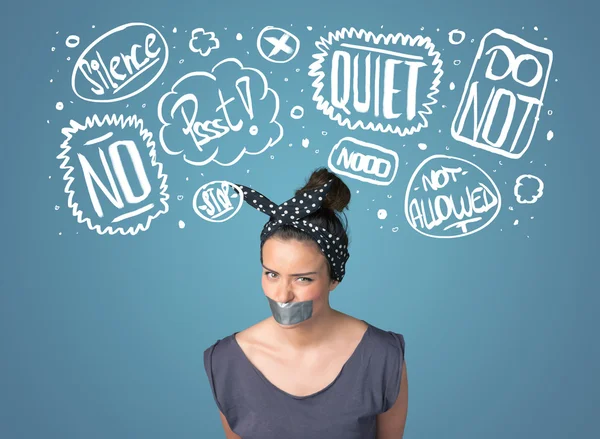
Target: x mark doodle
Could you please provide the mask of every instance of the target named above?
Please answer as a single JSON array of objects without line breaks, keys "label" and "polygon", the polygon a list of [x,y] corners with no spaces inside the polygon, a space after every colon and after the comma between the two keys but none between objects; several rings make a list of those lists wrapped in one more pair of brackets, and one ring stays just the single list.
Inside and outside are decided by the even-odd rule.
[{"label": "x mark doodle", "polygon": [[272,37],[265,37],[265,40],[272,44],[274,46],[270,53],[267,55],[269,58],[276,54],[282,50],[286,53],[289,54],[293,53],[293,48],[286,44],[286,43],[289,38],[289,34],[282,34],[280,38]]},{"label": "x mark doodle", "polygon": [[[259,33],[257,40],[257,48],[262,57],[271,62],[276,63],[286,63],[295,57],[299,50],[300,46],[300,42],[298,38],[288,31],[284,29],[267,26]],[[269,54],[264,53],[270,48]],[[267,47],[268,42],[271,46]]]}]

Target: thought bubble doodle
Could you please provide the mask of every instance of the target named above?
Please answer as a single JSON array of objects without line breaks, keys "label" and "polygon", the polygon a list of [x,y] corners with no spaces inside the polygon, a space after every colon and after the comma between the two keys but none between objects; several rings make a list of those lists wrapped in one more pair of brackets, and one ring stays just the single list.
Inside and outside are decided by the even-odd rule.
[{"label": "thought bubble doodle", "polygon": [[481,42],[454,118],[451,127],[452,136],[457,140],[472,146],[515,159],[520,158],[528,148],[534,135],[543,102],[552,63],[553,53],[548,49],[534,45],[514,35],[509,34],[498,29],[494,29],[486,34]]},{"label": "thought bubble doodle", "polygon": [[74,65],[71,81],[73,91],[79,98],[91,102],[114,102],[123,100],[138,94],[149,87],[161,74],[168,62],[168,47],[166,41],[157,29],[150,25],[142,23],[130,23],[111,30],[93,41],[82,53]]},{"label": "thought bubble doodle", "polygon": [[[539,178],[533,175],[525,174],[518,177],[515,184],[514,189],[514,193],[516,200],[519,204],[533,204],[542,197],[543,193],[544,185],[543,181]],[[520,188],[524,186],[524,182],[534,182],[535,188],[535,194],[531,195],[531,199],[527,199],[523,198],[520,192]]]},{"label": "thought bubble doodle", "polygon": [[232,166],[245,154],[255,155],[260,154],[278,142],[283,137],[283,128],[276,120],[279,110],[279,97],[270,87],[263,73],[258,70],[244,66],[237,59],[229,58],[216,64],[210,72],[192,72],[185,75],[174,84],[169,92],[162,96],[158,105],[158,116],[162,124],[159,137],[161,145],[166,152],[172,155],[183,154],[184,161],[195,166],[201,166],[211,162],[224,166]]},{"label": "thought bubble doodle", "polygon": [[432,113],[431,106],[437,103],[436,96],[443,72],[440,56],[430,38],[419,36],[413,37],[399,33],[395,34],[379,35],[361,30],[343,28],[324,37],[315,43],[320,52],[312,56],[317,60],[309,66],[309,76],[317,78],[311,84],[316,88],[312,98],[317,104],[317,109],[339,124],[353,130],[359,127],[365,130],[396,133],[401,136],[412,134],[428,126],[427,115]]},{"label": "thought bubble doodle", "polygon": [[143,121],[136,116],[106,115],[101,119],[96,115],[86,118],[83,125],[71,119],[70,126],[61,130],[66,139],[61,146],[62,152],[56,157],[62,161],[60,168],[66,171],[64,178],[67,182],[64,192],[68,194],[68,205],[79,223],[86,223],[90,230],[95,230],[100,234],[111,234],[134,235],[141,231],[147,230],[152,220],[161,214],[168,212],[167,175],[163,174],[163,165],[156,160],[155,143],[152,139],[152,135],[143,125]]},{"label": "thought bubble doodle", "polygon": [[193,208],[196,214],[206,221],[213,222],[224,222],[233,217],[240,209],[243,203],[242,189],[238,186],[232,183],[225,181],[212,181],[200,187],[196,192],[193,198]]},{"label": "thought bubble doodle", "polygon": [[495,219],[501,209],[501,197],[498,188],[491,178],[479,167],[464,159],[443,155],[433,155],[422,162],[411,177],[406,193],[405,202],[405,215],[409,223],[417,232],[432,238],[455,238],[469,235],[483,229]]},{"label": "thought bubble doodle", "polygon": [[192,31],[191,36],[189,43],[189,47],[192,52],[197,53],[204,57],[208,56],[212,50],[216,50],[220,47],[220,43],[214,32],[208,32],[201,28],[197,28]]}]

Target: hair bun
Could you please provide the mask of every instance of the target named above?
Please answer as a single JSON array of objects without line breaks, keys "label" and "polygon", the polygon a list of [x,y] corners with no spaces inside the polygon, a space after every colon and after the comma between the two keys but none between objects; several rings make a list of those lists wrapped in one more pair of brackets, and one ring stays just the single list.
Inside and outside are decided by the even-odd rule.
[{"label": "hair bun", "polygon": [[347,186],[336,174],[331,172],[327,168],[321,167],[313,171],[305,185],[296,191],[296,196],[303,191],[313,189],[323,185],[332,179],[332,186],[323,201],[321,208],[341,212],[348,207],[351,199],[351,194],[350,190]]}]

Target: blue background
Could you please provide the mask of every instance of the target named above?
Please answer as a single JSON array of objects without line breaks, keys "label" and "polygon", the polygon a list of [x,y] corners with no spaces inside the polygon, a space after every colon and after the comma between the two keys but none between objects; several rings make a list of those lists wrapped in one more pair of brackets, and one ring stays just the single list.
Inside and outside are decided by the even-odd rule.
[{"label": "blue background", "polygon": [[[259,233],[267,217],[247,208],[225,223],[208,223],[194,214],[190,201],[202,183],[222,179],[252,185],[279,203],[290,197],[315,167],[325,165],[329,149],[342,137],[353,134],[398,151],[401,165],[392,186],[378,187],[344,177],[353,194],[348,216],[351,242],[347,276],[331,297],[332,307],[405,336],[410,391],[405,438],[598,438],[597,416],[600,405],[597,373],[600,368],[597,334],[598,286],[597,168],[598,164],[597,9],[582,1],[418,2],[383,1],[305,2],[146,2],[65,2],[3,5],[2,31],[2,140],[1,155],[3,264],[0,280],[0,438],[216,438],[224,435],[203,367],[202,351],[215,341],[270,316],[260,284]],[[75,220],[68,206],[57,155],[64,138],[59,131],[72,117],[80,120],[95,112],[137,113],[155,135],[160,127],[156,114],[157,100],[177,78],[197,67],[187,47],[188,33],[199,26],[216,32],[223,45],[205,66],[231,55],[266,73],[271,87],[279,92],[284,138],[265,154],[245,157],[228,169],[212,164],[197,169],[156,149],[168,175],[170,211],[154,220],[148,231],[132,236],[100,235]],[[409,137],[345,130],[315,109],[307,69],[317,36],[343,26],[430,36],[442,52],[444,74],[429,128]],[[531,147],[521,160],[505,159],[452,140],[451,122],[481,36],[495,27],[553,50],[554,59],[543,111]],[[490,172],[503,194],[502,211],[490,227],[460,239],[432,239],[415,232],[404,219],[404,192],[413,170],[429,155],[446,152],[470,160]],[[155,25],[175,48],[164,75],[141,95],[109,106],[84,102],[72,93],[69,77],[78,54],[105,31],[135,20]],[[288,29],[303,40],[299,55],[289,64],[271,65],[256,53],[256,35],[267,24]],[[535,205],[516,204],[511,184],[522,173],[533,173],[545,181],[544,195]],[[460,47],[448,44],[447,33],[456,27],[468,33]],[[292,121],[288,112],[295,103],[305,107],[305,118]],[[64,39],[72,33],[82,37],[77,49],[66,49]],[[389,211],[385,221],[376,216],[380,207]],[[299,145],[303,137],[312,139],[308,149]],[[424,152],[415,146],[421,141],[430,146]],[[547,130],[554,130],[554,140],[546,141]],[[57,101],[66,103],[63,111],[54,109]]]}]

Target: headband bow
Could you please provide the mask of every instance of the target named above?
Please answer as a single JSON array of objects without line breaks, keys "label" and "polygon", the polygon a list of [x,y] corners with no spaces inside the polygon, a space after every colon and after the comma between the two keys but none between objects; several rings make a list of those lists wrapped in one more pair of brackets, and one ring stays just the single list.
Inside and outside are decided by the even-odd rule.
[{"label": "headband bow", "polygon": [[340,283],[345,273],[345,264],[349,257],[347,246],[339,242],[341,236],[334,236],[325,229],[317,226],[303,219],[304,218],[322,207],[325,198],[332,186],[332,179],[316,188],[303,191],[283,203],[278,205],[256,190],[240,184],[233,184],[243,192],[243,199],[252,207],[268,215],[270,219],[263,228],[261,235],[261,245],[283,225],[291,225],[308,234],[315,240],[330,263],[333,272],[332,277]]}]

